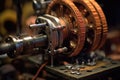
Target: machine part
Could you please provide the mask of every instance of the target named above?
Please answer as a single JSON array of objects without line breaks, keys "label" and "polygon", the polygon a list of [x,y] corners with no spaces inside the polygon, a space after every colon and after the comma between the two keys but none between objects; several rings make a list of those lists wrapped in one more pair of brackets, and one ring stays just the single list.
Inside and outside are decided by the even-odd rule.
[{"label": "machine part", "polygon": [[52,0],[33,0],[33,7],[35,11],[38,16],[41,15],[45,14],[46,9],[48,5],[51,1]]},{"label": "machine part", "polygon": [[63,33],[62,35],[63,26],[60,25],[60,20],[56,17],[49,15],[44,15],[44,17],[40,16],[39,15],[38,19],[41,23],[43,20],[43,23],[46,23],[46,26],[44,26],[45,28],[45,32],[47,36],[48,40],[48,50],[47,48],[48,53],[49,53],[53,55],[57,53],[62,53],[67,51],[67,47],[62,47],[63,41]]},{"label": "machine part", "polygon": [[75,56],[79,54],[82,49],[84,45],[85,37],[86,28],[85,27],[85,22],[82,15],[74,4],[69,0],[53,0],[49,5],[46,13],[57,17],[60,19],[64,19],[61,21],[65,22],[66,25],[63,32],[65,33],[64,36],[67,35],[67,36],[64,41],[63,44],[65,46],[68,48],[68,52],[67,52],[69,55],[69,57]]},{"label": "machine part", "polygon": [[48,39],[48,51],[52,51],[51,52],[50,54],[54,54],[54,49],[56,49],[57,48],[59,43],[58,42],[59,39],[58,36],[59,38],[58,33],[55,29],[56,27],[54,24],[51,20],[41,16],[37,18],[44,21],[47,23],[46,27],[46,31],[45,29]]},{"label": "machine part", "polygon": [[16,22],[17,21],[16,12],[13,10],[8,9],[4,11],[0,14],[0,33],[4,36],[8,34],[8,33],[11,34],[15,33],[16,29],[16,25],[17,27]]},{"label": "machine part", "polygon": [[36,79],[41,71],[47,64],[49,62],[44,62],[46,63],[42,64],[35,75],[36,76],[33,76],[32,80],[36,80]]},{"label": "machine part", "polygon": [[62,47],[63,41],[63,34],[62,30],[64,29],[64,26],[61,24],[59,19],[53,16],[47,14],[43,15],[47,18],[51,19],[55,24],[58,34],[59,38],[59,43],[58,41],[59,47]]},{"label": "machine part", "polygon": [[98,3],[94,0],[89,0],[90,2],[95,8],[99,15],[101,22],[102,30],[101,35],[101,39],[99,44],[97,48],[99,49],[100,48],[103,46],[106,40],[108,30],[107,23],[105,16],[101,8]]},{"label": "machine part", "polygon": [[88,59],[87,65],[90,66],[95,66],[97,64],[94,58],[91,62],[90,59]]},{"label": "machine part", "polygon": [[[11,52],[7,55],[12,55],[14,56],[15,55],[16,56],[22,53],[23,53],[23,49],[24,51],[24,53],[32,53],[31,49],[32,51],[35,47],[36,48],[47,46],[46,51],[51,54],[54,55],[52,54],[58,53],[62,53],[66,51],[67,51],[67,47],[61,46],[59,46],[63,43],[60,44],[59,39],[64,35],[59,36],[61,35],[58,35],[60,30],[62,30],[62,25],[61,27],[60,23],[57,24],[57,20],[55,24],[54,20],[55,21],[54,19],[58,20],[58,23],[59,21],[59,19],[54,17],[53,19],[51,15],[51,17],[49,20],[48,18],[41,16],[40,16],[36,19],[39,21],[41,21],[37,24],[32,25],[32,28],[30,27],[28,27],[28,31],[27,33],[29,33],[29,31],[33,28],[33,29],[37,27],[40,29],[38,33],[34,35],[27,34],[31,36],[24,36],[26,37],[22,36],[16,37],[10,36],[8,37],[6,43],[9,43],[5,46],[3,46],[0,48],[1,53],[6,53],[6,51]],[[35,32],[33,30],[33,32],[31,34]],[[36,27],[33,27],[34,25]],[[14,55],[12,54],[14,53]],[[44,23],[46,24],[43,24]]]},{"label": "machine part", "polygon": [[16,7],[17,17],[17,27],[16,32],[17,36],[20,36],[22,29],[22,11],[21,0],[15,0],[14,2]]},{"label": "machine part", "polygon": [[[79,59],[80,58],[88,58],[88,54],[83,55],[85,54],[83,53],[91,52],[95,50],[99,44],[101,39],[101,31],[102,33],[101,23],[100,19],[99,14],[96,10],[94,6],[91,4],[89,0],[85,1],[83,0],[79,1],[75,0],[74,1],[70,0],[53,0],[48,7],[47,12],[48,13],[40,16],[34,16],[30,17],[30,22],[29,19],[27,25],[29,25],[30,26],[25,26],[23,33],[27,33],[28,36],[15,36],[17,37],[10,36],[7,38],[4,44],[0,44],[3,46],[0,46],[0,53],[6,53],[11,57],[15,57],[19,55],[28,54],[33,54],[36,50],[39,51],[40,51],[41,48],[43,52],[42,54],[46,53],[45,52],[49,54],[49,59],[51,55],[51,66],[53,66],[55,60],[54,60],[55,58],[57,62],[56,56],[60,57],[60,58],[64,56],[65,57],[69,57],[69,59],[73,61],[69,62],[71,63],[75,62],[76,59],[75,58]],[[82,68],[86,67],[84,65],[85,63],[87,63],[82,61]],[[96,64],[95,60],[94,62],[93,60],[92,64]],[[78,64],[81,62],[77,61],[76,63]],[[81,53],[81,55],[77,55],[80,53]],[[64,54],[59,54],[62,53]]]},{"label": "machine part", "polygon": [[72,1],[77,7],[84,17],[87,25],[86,28],[87,28],[86,39],[85,44],[83,50],[83,51],[88,52],[96,50],[98,45],[99,45],[101,38],[102,37],[100,37],[102,32],[101,29],[102,31],[101,25],[100,21],[101,23],[101,21],[99,17],[99,15],[92,4],[88,1],[90,0],[72,0]]},{"label": "machine part", "polygon": [[33,0],[33,9],[35,10],[36,14],[40,14],[40,10],[42,7],[39,1],[37,0]]},{"label": "machine part", "polygon": [[53,51],[56,53],[60,53],[67,52],[68,48],[67,50],[67,47],[62,47],[64,48],[59,48],[56,50]]},{"label": "machine part", "polygon": [[[58,76],[61,80],[94,80],[103,78],[102,79],[102,80],[106,78],[104,77],[110,77],[112,73],[112,76],[114,72],[115,74],[114,76],[119,73],[120,69],[120,63],[119,61],[115,61],[115,64],[111,62],[113,61],[109,60],[103,61],[105,60],[101,61],[98,61],[96,65],[92,66],[87,66],[84,68],[78,68],[80,69],[76,71],[76,70],[72,70],[71,71],[72,67],[71,65],[69,71],[66,67],[66,66],[61,65],[57,67],[54,67],[46,66],[46,71],[54,75],[54,76]],[[114,79],[117,80],[115,79],[119,80],[120,78],[119,76],[118,78]],[[75,67],[73,68],[75,69]]]},{"label": "machine part", "polygon": [[44,23],[36,24],[32,24],[28,27],[33,28],[37,28],[42,27],[46,25],[45,21]]},{"label": "machine part", "polygon": [[19,55],[32,54],[36,51],[33,49],[40,47],[45,47],[46,43],[46,39],[47,39],[46,35],[41,35],[39,36],[33,36],[35,37],[28,36],[20,38],[16,37],[10,36],[6,39],[5,43],[1,44],[0,49],[0,54],[4,54],[7,53],[9,57],[12,57],[13,58]]}]

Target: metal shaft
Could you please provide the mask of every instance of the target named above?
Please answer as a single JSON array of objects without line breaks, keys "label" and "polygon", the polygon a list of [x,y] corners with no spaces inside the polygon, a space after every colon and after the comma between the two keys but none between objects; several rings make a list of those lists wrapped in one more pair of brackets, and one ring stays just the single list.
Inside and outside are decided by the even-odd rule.
[{"label": "metal shaft", "polygon": [[[33,52],[31,51],[35,48],[43,47],[47,46],[47,36],[45,35],[39,35],[41,36],[37,36],[31,37],[32,36],[25,37],[21,39],[16,39],[15,41],[15,37],[13,41],[0,44],[0,55],[8,53],[7,54],[9,53],[10,58],[11,56],[14,57],[15,55],[15,57],[22,54],[21,53],[23,54],[21,55],[27,54],[29,52]],[[22,53],[23,51],[24,53],[25,54]]]},{"label": "metal shaft", "polygon": [[0,55],[5,54],[10,51],[15,49],[15,47],[13,43],[4,43],[0,44]]}]

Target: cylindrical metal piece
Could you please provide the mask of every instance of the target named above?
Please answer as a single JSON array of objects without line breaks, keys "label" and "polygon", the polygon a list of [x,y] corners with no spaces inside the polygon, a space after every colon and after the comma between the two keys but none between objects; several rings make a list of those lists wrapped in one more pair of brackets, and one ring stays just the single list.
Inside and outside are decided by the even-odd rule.
[{"label": "cylindrical metal piece", "polygon": [[28,27],[33,28],[38,28],[42,27],[46,25],[45,21],[44,23],[36,24],[32,24]]},{"label": "cylindrical metal piece", "polygon": [[11,37],[13,36],[9,37],[9,39],[5,42],[7,43],[0,44],[0,56],[2,54],[6,54],[7,52],[8,56],[13,57],[15,57],[19,55],[30,54],[31,54],[35,47],[36,48],[43,47],[47,46],[47,36],[45,35],[41,35],[39,36],[35,36],[33,37],[29,36],[25,37],[18,39],[20,38]]}]

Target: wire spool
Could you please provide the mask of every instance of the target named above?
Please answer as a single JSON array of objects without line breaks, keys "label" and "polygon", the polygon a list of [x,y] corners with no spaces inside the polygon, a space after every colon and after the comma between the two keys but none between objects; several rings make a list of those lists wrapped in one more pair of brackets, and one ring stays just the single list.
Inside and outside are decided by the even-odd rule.
[{"label": "wire spool", "polygon": [[102,31],[101,34],[101,38],[100,42],[98,46],[98,49],[100,49],[104,44],[106,40],[108,31],[108,27],[105,15],[102,9],[99,4],[95,1],[91,0],[89,0],[90,2],[94,7],[99,15],[101,22]]},{"label": "wire spool", "polygon": [[101,39],[101,36],[100,38],[102,31],[101,33],[102,29],[100,21],[99,15],[94,7],[89,1],[90,0],[72,0],[72,1],[77,7],[84,17],[86,21],[87,27],[86,25],[87,30],[86,37],[85,45],[83,49],[83,51],[88,52],[96,50],[98,45],[99,45],[99,43]]},{"label": "wire spool", "polygon": [[69,57],[76,56],[79,54],[82,49],[84,45],[85,37],[86,29],[85,25],[86,26],[84,19],[81,13],[78,9],[74,4],[75,3],[71,3],[73,2],[69,0],[53,0],[49,5],[46,13],[57,17],[59,18],[63,18],[66,20],[64,20],[67,26],[66,27],[65,33],[66,32],[68,32],[68,35],[66,39],[65,39],[63,44],[67,44],[62,46],[67,46],[68,50],[68,52],[65,52],[69,54]]},{"label": "wire spool", "polygon": [[4,11],[0,14],[0,33],[4,36],[8,34],[12,34],[15,33],[16,29],[16,20],[17,22],[16,12],[13,10],[8,9]]}]

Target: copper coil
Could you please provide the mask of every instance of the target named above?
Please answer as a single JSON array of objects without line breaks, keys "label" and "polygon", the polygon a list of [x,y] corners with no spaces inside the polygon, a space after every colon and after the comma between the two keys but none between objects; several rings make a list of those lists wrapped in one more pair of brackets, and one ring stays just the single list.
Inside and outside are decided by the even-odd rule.
[{"label": "copper coil", "polygon": [[75,5],[69,0],[53,0],[48,7],[47,12],[47,13],[57,17],[60,18],[64,18],[67,26],[65,28],[63,34],[64,32],[64,35],[68,34],[65,39],[64,42],[66,42],[67,45],[63,45],[66,46],[69,48],[69,52],[67,53],[72,53],[68,55],[71,57],[71,56],[75,56],[79,54],[82,49],[84,45],[85,37],[86,30],[85,26],[85,22],[81,12],[79,12],[79,11]]},{"label": "copper coil", "polygon": [[101,29],[102,31],[101,27],[99,15],[93,6],[89,1],[90,0],[72,0],[73,2],[77,7],[84,17],[87,25],[86,28],[87,26],[86,40],[85,45],[83,49],[86,53],[87,50],[87,52],[96,50],[98,45],[99,45],[100,39],[101,39],[100,35],[101,37]]},{"label": "copper coil", "polygon": [[102,47],[104,44],[106,40],[108,29],[107,22],[104,14],[103,11],[97,2],[92,0],[89,0],[90,2],[95,8],[99,15],[101,22],[102,31],[101,34],[101,38],[100,42],[98,46],[98,49]]}]

